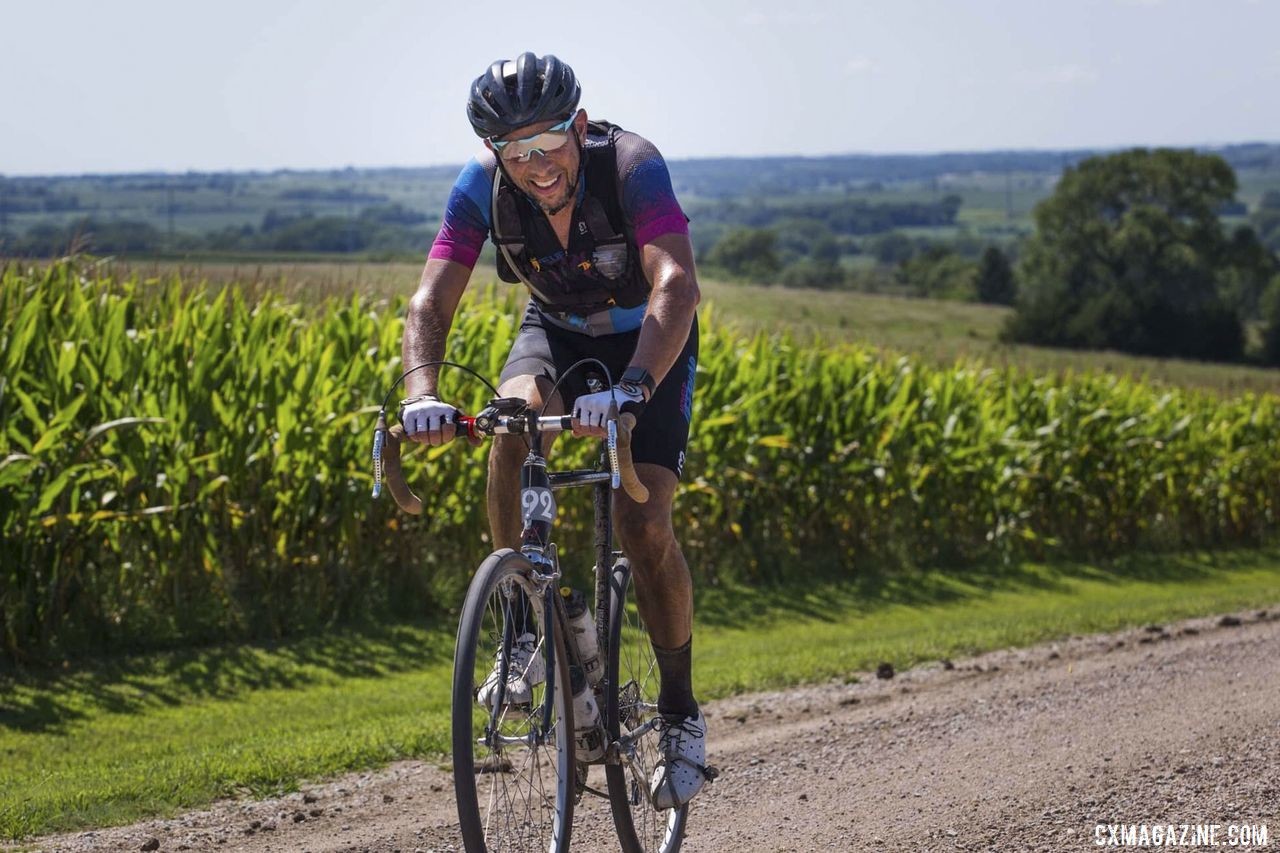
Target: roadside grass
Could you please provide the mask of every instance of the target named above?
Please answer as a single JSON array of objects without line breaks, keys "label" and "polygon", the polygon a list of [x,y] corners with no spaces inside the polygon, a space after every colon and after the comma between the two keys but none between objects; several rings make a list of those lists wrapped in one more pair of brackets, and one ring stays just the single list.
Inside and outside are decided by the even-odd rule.
[{"label": "roadside grass", "polygon": [[[218,798],[296,790],[301,782],[415,756],[446,763],[452,630],[451,624],[347,629],[279,645],[225,646],[68,664],[57,671],[0,673],[0,838],[12,839],[76,828],[119,824],[198,807]],[[1280,603],[1280,548],[1207,554],[1143,556],[1106,563],[1023,564],[877,575],[858,573],[781,587],[718,587],[699,591],[695,671],[702,699],[833,679],[847,681],[887,660],[900,670],[928,661],[1091,632]]]},{"label": "roadside grass", "polygon": [[701,694],[717,697],[835,679],[845,681],[886,661],[900,671],[926,662],[972,655],[996,649],[1022,647],[1075,635],[1112,631],[1126,627],[1280,604],[1280,549],[1195,554],[1144,555],[1103,563],[1025,563],[999,567],[908,572],[768,590],[714,590],[699,597],[697,614],[696,671]]}]

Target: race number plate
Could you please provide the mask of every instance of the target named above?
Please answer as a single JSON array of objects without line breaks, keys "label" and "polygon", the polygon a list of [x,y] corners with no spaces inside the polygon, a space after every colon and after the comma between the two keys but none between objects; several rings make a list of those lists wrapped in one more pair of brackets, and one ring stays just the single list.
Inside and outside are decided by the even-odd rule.
[{"label": "race number plate", "polygon": [[524,524],[527,525],[534,521],[554,522],[556,514],[556,504],[551,489],[545,488],[527,488],[522,490],[522,516]]}]

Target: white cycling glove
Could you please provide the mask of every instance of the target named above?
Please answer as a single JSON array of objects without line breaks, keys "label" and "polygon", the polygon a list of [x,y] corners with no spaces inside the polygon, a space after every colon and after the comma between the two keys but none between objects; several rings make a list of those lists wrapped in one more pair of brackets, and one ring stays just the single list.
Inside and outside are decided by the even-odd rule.
[{"label": "white cycling glove", "polygon": [[408,436],[421,441],[424,434],[430,444],[445,443],[454,437],[455,427],[454,420],[458,410],[454,406],[442,402],[431,396],[423,396],[402,401],[400,412],[400,419]]},{"label": "white cycling glove", "polygon": [[582,427],[595,428],[604,428],[611,403],[616,398],[619,408],[628,403],[643,405],[645,401],[642,391],[630,395],[617,386],[612,391],[606,390],[579,397],[574,404],[573,415]]}]

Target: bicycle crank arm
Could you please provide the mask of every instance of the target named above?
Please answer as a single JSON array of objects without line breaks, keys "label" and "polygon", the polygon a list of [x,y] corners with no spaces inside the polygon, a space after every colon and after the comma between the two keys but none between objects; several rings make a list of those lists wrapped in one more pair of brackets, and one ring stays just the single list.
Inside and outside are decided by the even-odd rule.
[{"label": "bicycle crank arm", "polygon": [[621,735],[615,743],[611,744],[607,754],[610,758],[616,759],[605,763],[621,763],[622,755],[631,760],[636,755],[636,743],[657,727],[659,721],[656,716],[629,734]]}]

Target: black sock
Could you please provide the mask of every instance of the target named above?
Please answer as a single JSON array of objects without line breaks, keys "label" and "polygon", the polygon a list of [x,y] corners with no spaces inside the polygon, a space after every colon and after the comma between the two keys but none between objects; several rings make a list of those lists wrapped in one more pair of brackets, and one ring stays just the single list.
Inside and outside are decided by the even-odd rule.
[{"label": "black sock", "polygon": [[527,633],[537,635],[537,625],[532,610],[532,606],[528,596],[523,590],[517,587],[515,591],[514,600],[507,599],[505,605],[507,618],[512,624],[512,641],[516,640],[523,634]]},{"label": "black sock", "polygon": [[698,712],[698,705],[693,695],[691,681],[691,648],[692,638],[677,649],[667,649],[653,645],[661,682],[657,708],[661,714],[672,716],[695,716]]}]

